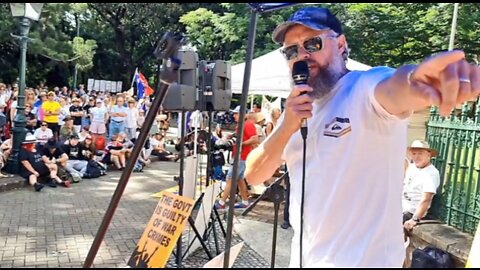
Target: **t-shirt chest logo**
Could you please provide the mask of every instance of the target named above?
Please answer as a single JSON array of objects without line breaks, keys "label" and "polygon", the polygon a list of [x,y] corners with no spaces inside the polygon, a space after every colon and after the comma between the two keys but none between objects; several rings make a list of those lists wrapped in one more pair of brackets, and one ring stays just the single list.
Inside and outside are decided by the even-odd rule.
[{"label": "t-shirt chest logo", "polygon": [[334,119],[325,125],[324,136],[336,137],[337,138],[343,136],[351,131],[351,126],[349,118],[345,118],[335,117]]}]

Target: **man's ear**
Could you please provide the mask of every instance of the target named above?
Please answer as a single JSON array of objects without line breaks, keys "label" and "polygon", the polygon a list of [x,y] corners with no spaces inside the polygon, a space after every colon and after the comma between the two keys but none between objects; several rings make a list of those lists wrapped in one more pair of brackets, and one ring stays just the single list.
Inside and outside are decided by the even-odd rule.
[{"label": "man's ear", "polygon": [[347,43],[345,35],[344,36],[343,34],[338,37],[338,48],[339,52],[342,56],[345,61],[348,59],[349,53],[348,43]]}]

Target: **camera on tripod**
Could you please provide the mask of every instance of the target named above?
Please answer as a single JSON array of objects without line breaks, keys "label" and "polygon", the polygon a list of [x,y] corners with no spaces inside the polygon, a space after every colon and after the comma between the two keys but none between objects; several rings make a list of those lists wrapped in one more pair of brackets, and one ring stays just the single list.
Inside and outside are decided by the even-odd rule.
[{"label": "camera on tripod", "polygon": [[174,33],[166,32],[158,42],[156,47],[154,51],[154,55],[159,59],[167,60],[169,59],[171,55],[175,55],[175,54],[181,45],[183,45],[186,41],[186,39],[184,35],[180,33]]},{"label": "camera on tripod", "polygon": [[224,140],[218,140],[215,144],[213,148],[215,150],[233,151],[233,147],[236,143],[236,138],[230,138],[232,139]]},{"label": "camera on tripod", "polygon": [[189,111],[193,111],[197,110],[204,111],[228,111],[230,108],[232,95],[231,84],[231,63],[221,60],[209,61],[203,60],[199,62],[197,53],[190,49],[183,49],[178,51],[176,58],[181,61],[178,71],[178,83],[171,83],[162,108],[171,111],[178,111],[182,110]]}]

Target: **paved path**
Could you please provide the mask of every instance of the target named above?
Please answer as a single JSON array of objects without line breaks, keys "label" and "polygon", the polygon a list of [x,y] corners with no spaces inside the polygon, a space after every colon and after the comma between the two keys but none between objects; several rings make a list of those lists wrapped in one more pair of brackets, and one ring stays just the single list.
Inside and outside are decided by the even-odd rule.
[{"label": "paved path", "polygon": [[[120,172],[112,171],[107,176],[96,179],[87,179],[69,188],[60,187],[54,188],[46,187],[40,192],[34,192],[32,188],[26,187],[0,193],[0,267],[81,267],[89,250],[119,180]],[[94,267],[125,267],[131,253],[134,249],[158,201],[152,194],[176,185],[172,178],[178,175],[179,163],[167,162],[154,162],[151,167],[146,169],[144,173],[133,173],[101,247],[95,260]],[[246,237],[244,251],[233,267],[269,267],[271,257],[262,258],[253,246],[258,245],[255,241],[256,235],[249,233]],[[246,217],[251,220],[257,216],[264,220],[273,220],[272,208],[268,207],[269,202],[262,202]],[[191,256],[191,260],[185,262],[184,266],[201,267],[208,260],[199,248],[196,256]],[[233,244],[241,240],[236,233]],[[170,260],[169,266],[174,266]]]},{"label": "paved path", "polygon": [[[55,188],[46,187],[40,192],[35,192],[30,188],[26,188],[0,193],[0,267],[80,267],[84,260],[109,204],[121,172],[111,172],[107,176],[75,184],[70,188],[59,187]],[[157,162],[154,168],[149,168],[146,172],[133,174],[107,233],[105,240],[95,260],[95,267],[123,267],[130,252],[135,248],[136,244],[159,199],[151,197],[151,193],[176,185],[173,179],[173,175],[177,175],[178,163]]]}]

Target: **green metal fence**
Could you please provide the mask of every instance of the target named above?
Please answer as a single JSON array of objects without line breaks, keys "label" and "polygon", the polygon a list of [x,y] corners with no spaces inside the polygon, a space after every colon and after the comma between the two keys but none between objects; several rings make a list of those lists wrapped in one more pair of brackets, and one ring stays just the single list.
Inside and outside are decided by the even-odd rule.
[{"label": "green metal fence", "polygon": [[437,167],[440,172],[441,182],[439,190],[434,198],[432,209],[433,215],[450,225],[462,231],[473,234],[475,233],[480,217],[480,186],[478,182],[480,169],[480,104],[477,99],[477,102],[470,104],[465,104],[461,110],[454,111],[449,117],[445,118],[438,115],[438,108],[432,107],[430,114],[430,118],[427,127],[427,139],[431,147],[439,151],[439,156],[433,159],[433,164]]}]

